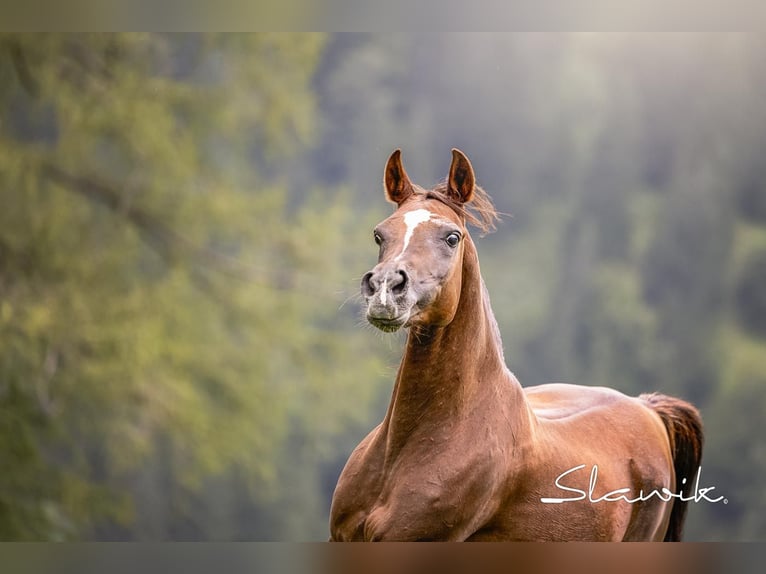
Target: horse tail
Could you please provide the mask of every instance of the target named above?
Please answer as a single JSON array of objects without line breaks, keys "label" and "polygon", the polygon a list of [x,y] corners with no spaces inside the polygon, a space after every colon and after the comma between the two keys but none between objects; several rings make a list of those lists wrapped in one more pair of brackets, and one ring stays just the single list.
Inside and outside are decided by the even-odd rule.
[{"label": "horse tail", "polygon": [[[640,395],[641,397],[661,418],[666,428],[670,444],[677,486],[681,485],[681,491],[684,498],[688,498],[693,488],[693,480],[700,466],[704,437],[701,417],[697,409],[686,401],[656,393]],[[668,528],[663,541],[680,541],[687,509],[687,501],[676,498],[673,503]]]}]

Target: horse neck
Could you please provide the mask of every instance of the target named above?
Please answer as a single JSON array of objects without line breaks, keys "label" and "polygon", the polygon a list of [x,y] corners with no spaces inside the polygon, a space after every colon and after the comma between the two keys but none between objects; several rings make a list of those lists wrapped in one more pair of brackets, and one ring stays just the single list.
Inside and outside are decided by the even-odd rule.
[{"label": "horse neck", "polygon": [[519,420],[527,420],[527,406],[521,386],[505,366],[500,335],[480,272],[477,253],[471,241],[467,236],[463,258],[462,285],[458,308],[452,321],[444,327],[411,329],[397,376],[394,392],[384,424],[386,430],[389,451],[398,451],[415,431],[424,428],[431,434],[448,436],[452,426],[473,417],[486,417],[488,409],[504,409],[504,419],[514,418],[514,411],[519,410]]}]

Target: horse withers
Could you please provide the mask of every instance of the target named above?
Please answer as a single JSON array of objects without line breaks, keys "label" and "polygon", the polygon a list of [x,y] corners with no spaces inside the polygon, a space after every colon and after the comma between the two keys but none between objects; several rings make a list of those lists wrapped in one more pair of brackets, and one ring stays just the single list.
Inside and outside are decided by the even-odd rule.
[{"label": "horse withers", "polygon": [[384,178],[385,197],[396,205],[396,211],[373,230],[379,249],[378,264],[362,278],[361,289],[369,322],[385,332],[410,329],[386,417],[353,451],[338,480],[331,506],[331,541],[433,540],[658,540],[680,540],[686,504],[702,456],[702,422],[696,409],[685,401],[656,393],[632,398],[610,388],[555,384],[524,388],[505,365],[499,331],[481,275],[476,249],[466,227],[470,223],[487,232],[498,217],[488,195],[475,184],[474,170],[464,153],[454,150],[447,180],[429,191],[410,182],[397,149],[386,163]]}]

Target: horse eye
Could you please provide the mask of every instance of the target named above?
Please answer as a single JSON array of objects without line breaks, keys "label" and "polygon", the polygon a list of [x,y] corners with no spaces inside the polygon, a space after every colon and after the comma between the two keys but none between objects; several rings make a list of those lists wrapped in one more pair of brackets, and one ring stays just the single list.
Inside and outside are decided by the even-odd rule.
[{"label": "horse eye", "polygon": [[445,240],[450,247],[456,247],[460,240],[460,236],[457,232],[453,232],[448,235]]},{"label": "horse eye", "polygon": [[374,234],[374,240],[377,245],[380,246],[382,242],[382,238],[376,231]]}]

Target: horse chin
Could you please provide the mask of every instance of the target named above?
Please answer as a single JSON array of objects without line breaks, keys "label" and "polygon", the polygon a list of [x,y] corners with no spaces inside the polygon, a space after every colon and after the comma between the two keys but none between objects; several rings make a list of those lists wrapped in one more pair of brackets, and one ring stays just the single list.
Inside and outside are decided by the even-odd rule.
[{"label": "horse chin", "polygon": [[384,332],[388,333],[392,333],[397,331],[404,326],[407,321],[408,317],[400,317],[391,319],[376,317],[368,315],[367,320],[374,326]]},{"label": "horse chin", "polygon": [[410,311],[393,308],[380,308],[372,307],[368,309],[367,316],[368,322],[385,333],[392,333],[398,331],[401,327],[406,327],[411,315]]},{"label": "horse chin", "polygon": [[[381,309],[372,307],[368,309],[367,318],[370,323],[382,331],[389,333],[395,332],[402,328],[406,329],[414,326],[418,326],[424,323],[428,324],[428,313],[423,309],[424,305],[427,309],[434,297],[430,297],[423,300],[414,302],[408,309],[405,303],[397,308]],[[399,312],[398,316],[393,314]]]}]

